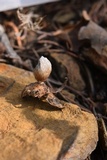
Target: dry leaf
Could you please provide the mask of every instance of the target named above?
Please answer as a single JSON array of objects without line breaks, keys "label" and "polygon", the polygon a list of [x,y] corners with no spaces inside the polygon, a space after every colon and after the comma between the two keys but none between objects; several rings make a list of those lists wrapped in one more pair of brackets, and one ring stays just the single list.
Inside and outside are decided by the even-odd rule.
[{"label": "dry leaf", "polygon": [[[73,58],[70,56],[66,54],[59,54],[55,53],[51,55],[52,57],[53,58],[54,58],[56,62],[59,67],[57,67],[58,69],[57,68],[57,73],[59,73],[58,77],[61,77],[61,79],[63,78],[64,80],[65,76],[64,78],[63,76],[67,75],[66,76],[68,77],[69,85],[75,89],[80,91],[84,90],[86,86],[84,80],[82,76],[81,71],[79,64],[75,58]],[[65,67],[67,71],[66,72],[65,74],[64,70],[65,71],[63,68]],[[63,66],[62,69],[62,70],[61,71],[61,67],[59,66]]]},{"label": "dry leaf", "polygon": [[20,26],[21,30],[25,30],[23,29],[28,30],[36,31],[42,29],[43,25],[42,27],[42,22],[44,17],[40,17],[40,16],[36,14],[32,14],[34,13],[32,12],[25,14],[20,12],[20,10],[17,10],[17,15],[20,21],[21,21],[21,25]]},{"label": "dry leaf", "polygon": [[66,23],[70,21],[70,20],[75,18],[75,16],[76,16],[74,12],[70,10],[69,11],[65,10],[62,10],[60,11],[56,14],[55,15],[53,19],[55,21],[59,23]]},{"label": "dry leaf", "polygon": [[92,62],[93,63],[102,69],[106,71],[107,71],[107,33],[103,28],[99,26],[95,23],[91,21],[89,21],[88,25],[81,27],[80,31],[79,32],[79,40],[86,40],[86,39],[90,41],[91,45],[91,47],[90,47],[86,50],[85,50],[83,54],[87,57],[87,59],[89,58]]}]

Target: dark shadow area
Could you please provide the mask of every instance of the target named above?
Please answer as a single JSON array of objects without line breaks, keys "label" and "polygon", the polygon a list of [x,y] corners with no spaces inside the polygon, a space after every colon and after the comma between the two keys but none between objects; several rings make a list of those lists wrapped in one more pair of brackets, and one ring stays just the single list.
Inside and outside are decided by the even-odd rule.
[{"label": "dark shadow area", "polygon": [[78,133],[78,129],[80,128],[76,127],[73,129],[72,135],[69,136],[63,140],[63,143],[61,149],[57,158],[57,160],[61,160],[63,157],[64,159],[64,157],[67,152],[72,146],[72,145],[74,142],[76,138]]},{"label": "dark shadow area", "polygon": [[104,153],[100,143],[98,141],[98,144],[96,148],[92,153],[91,156],[91,160],[106,160],[105,157],[107,157],[107,151],[104,151]]}]

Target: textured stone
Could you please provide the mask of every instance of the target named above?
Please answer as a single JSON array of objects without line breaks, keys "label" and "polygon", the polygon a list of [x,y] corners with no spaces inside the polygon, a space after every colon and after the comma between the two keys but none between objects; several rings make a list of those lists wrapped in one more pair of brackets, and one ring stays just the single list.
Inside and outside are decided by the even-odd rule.
[{"label": "textured stone", "polygon": [[[97,123],[95,117],[90,113],[85,112],[81,111],[79,107],[75,105],[69,103],[65,103],[65,108],[61,110],[55,108],[46,103],[41,102],[37,99],[30,98],[26,99],[21,99],[21,93],[23,89],[26,85],[35,81],[34,77],[32,73],[21,69],[16,68],[12,66],[4,64],[0,64],[0,160],[6,160],[10,159],[11,160],[56,160],[59,156],[59,159],[64,159],[69,160],[73,159],[74,160],[81,160],[85,158],[93,151],[97,144],[98,136]],[[66,154],[67,149],[68,153]]]}]

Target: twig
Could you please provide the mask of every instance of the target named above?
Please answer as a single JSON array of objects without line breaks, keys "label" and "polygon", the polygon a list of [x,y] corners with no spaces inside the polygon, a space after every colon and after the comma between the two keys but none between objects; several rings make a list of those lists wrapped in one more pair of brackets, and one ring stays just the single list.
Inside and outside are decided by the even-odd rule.
[{"label": "twig", "polygon": [[5,22],[5,25],[8,26],[12,27],[14,31],[17,36],[16,37],[17,43],[20,48],[22,48],[22,43],[21,38],[22,37],[18,36],[19,32],[19,30],[17,26],[12,22]]}]

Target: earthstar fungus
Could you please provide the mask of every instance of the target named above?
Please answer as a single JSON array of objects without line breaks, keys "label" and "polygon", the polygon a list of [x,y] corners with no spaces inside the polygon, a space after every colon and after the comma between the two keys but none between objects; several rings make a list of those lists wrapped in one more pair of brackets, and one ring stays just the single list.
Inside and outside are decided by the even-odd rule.
[{"label": "earthstar fungus", "polygon": [[52,89],[46,85],[45,81],[47,80],[52,70],[52,66],[50,61],[46,58],[42,56],[39,60],[37,65],[36,66],[34,70],[34,75],[37,81],[38,82],[32,83],[26,86],[22,92],[22,97],[30,97],[28,96],[41,99],[43,102],[47,102],[51,105],[58,108],[64,108],[63,102],[56,97],[52,92]]}]

